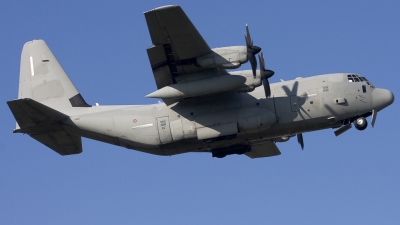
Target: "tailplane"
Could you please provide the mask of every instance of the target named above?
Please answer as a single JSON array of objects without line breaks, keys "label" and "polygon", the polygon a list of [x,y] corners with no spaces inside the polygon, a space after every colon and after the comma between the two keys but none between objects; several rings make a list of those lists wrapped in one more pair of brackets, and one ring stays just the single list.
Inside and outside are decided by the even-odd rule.
[{"label": "tailplane", "polygon": [[90,107],[83,98],[71,81],[47,45],[43,40],[34,40],[24,44],[21,56],[19,88],[17,100],[7,102],[7,103],[17,122],[15,133],[25,133],[29,135],[33,138],[62,155],[78,154],[82,152],[82,148],[81,137],[70,133],[65,130],[63,122],[68,119],[68,115],[64,114],[68,108],[75,107]]},{"label": "tailplane", "polygon": [[68,116],[36,101],[31,99],[17,99],[19,100],[8,101],[7,103],[16,120],[19,125],[14,131],[14,133],[25,133],[60,154],[63,155],[77,154],[82,152],[82,148],[81,137],[76,135],[71,134],[65,131],[63,126],[62,121],[68,119]]}]

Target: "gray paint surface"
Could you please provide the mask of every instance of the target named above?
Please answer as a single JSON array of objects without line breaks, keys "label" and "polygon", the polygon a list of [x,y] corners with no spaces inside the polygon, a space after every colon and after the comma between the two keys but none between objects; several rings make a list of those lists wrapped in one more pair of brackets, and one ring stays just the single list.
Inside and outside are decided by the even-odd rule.
[{"label": "gray paint surface", "polygon": [[[175,99],[159,104],[140,106],[135,105],[119,106],[100,106],[86,107],[83,98],[75,106],[70,100],[80,95],[44,41],[34,40],[25,44],[21,56],[20,86],[18,100],[7,102],[19,125],[14,132],[25,133],[63,155],[80,153],[82,149],[80,136],[157,155],[171,155],[189,152],[210,152],[227,151],[231,148],[240,150],[241,146],[250,146],[253,150],[245,154],[252,158],[280,155],[274,142],[287,140],[294,135],[322,129],[339,127],[359,117],[368,117],[374,109],[376,113],[394,102],[394,95],[388,90],[376,88],[363,79],[358,82],[348,82],[349,73],[328,74],[271,84],[272,97],[266,98],[258,73],[253,77],[251,71],[237,71],[231,74],[243,77],[243,86],[228,90],[221,87],[221,92],[203,93],[201,85],[191,84],[192,89],[199,89],[199,94]],[[159,90],[175,82],[184,85],[187,81],[203,83],[203,79],[223,75],[229,76],[222,64],[220,69],[199,67],[193,63],[192,59],[211,52],[209,48],[179,6],[169,6],[155,9],[145,13],[153,44],[170,45],[148,54]],[[160,24],[171,34],[188,35],[184,31],[178,29],[171,23],[177,19],[190,27],[185,31],[194,35],[191,42],[180,40],[169,40],[159,29]],[[163,62],[166,57],[159,54],[170,54],[175,59],[189,64],[177,64],[171,61]],[[152,13],[159,13],[170,20],[162,21],[152,18]],[[178,14],[172,15],[178,9]]]}]

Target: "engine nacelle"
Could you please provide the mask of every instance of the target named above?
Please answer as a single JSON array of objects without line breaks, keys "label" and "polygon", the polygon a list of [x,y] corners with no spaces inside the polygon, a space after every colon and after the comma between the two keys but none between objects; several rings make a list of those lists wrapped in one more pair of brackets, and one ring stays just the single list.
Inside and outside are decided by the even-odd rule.
[{"label": "engine nacelle", "polygon": [[252,70],[245,70],[241,71],[235,71],[230,73],[233,75],[237,75],[245,77],[246,79],[245,83],[238,88],[233,91],[245,92],[249,92],[253,91],[256,87],[258,87],[262,85],[262,82],[259,70],[256,71],[256,76],[254,77]]},{"label": "engine nacelle", "polygon": [[235,69],[239,67],[248,61],[247,52],[247,46],[229,46],[231,47],[214,48],[211,53],[201,56],[196,58],[197,64],[202,67],[211,68],[218,68]]},{"label": "engine nacelle", "polygon": [[174,99],[179,99],[193,97],[204,96],[204,95],[220,93],[228,91],[235,90],[240,87],[246,82],[246,78],[242,76],[238,75],[223,75],[214,77],[196,80],[188,82],[174,84],[166,86],[154,92],[147,95],[146,97],[151,98]]}]

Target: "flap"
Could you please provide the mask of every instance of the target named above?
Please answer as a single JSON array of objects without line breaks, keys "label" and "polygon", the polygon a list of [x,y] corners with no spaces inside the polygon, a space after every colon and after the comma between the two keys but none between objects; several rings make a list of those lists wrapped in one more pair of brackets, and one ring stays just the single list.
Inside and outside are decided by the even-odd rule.
[{"label": "flap", "polygon": [[254,158],[268,157],[273,156],[280,155],[281,153],[274,142],[270,141],[265,141],[267,142],[251,144],[251,151],[245,153],[247,156],[253,159]]}]

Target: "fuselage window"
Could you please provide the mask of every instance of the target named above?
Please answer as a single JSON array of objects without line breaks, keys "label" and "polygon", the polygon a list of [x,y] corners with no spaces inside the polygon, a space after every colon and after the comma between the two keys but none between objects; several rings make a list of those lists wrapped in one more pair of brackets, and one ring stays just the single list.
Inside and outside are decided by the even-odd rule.
[{"label": "fuselage window", "polygon": [[362,86],[363,93],[366,93],[366,87],[367,86],[363,85]]},{"label": "fuselage window", "polygon": [[160,123],[161,126],[165,126],[166,125],[166,121],[165,120],[161,120]]}]

